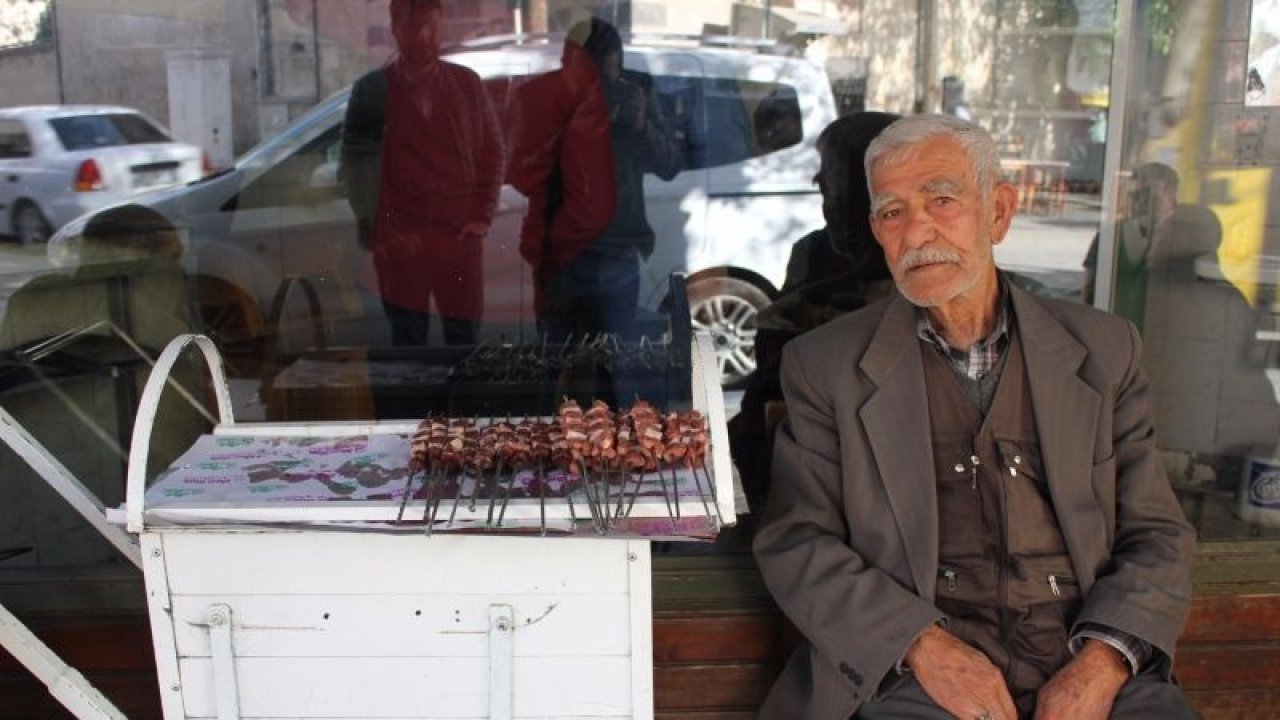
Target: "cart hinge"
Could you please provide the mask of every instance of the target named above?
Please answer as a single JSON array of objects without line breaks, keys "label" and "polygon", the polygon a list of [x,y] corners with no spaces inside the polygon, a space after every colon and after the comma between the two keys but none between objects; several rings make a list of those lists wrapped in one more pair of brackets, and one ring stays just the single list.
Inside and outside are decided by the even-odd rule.
[{"label": "cart hinge", "polygon": [[489,720],[511,720],[513,716],[513,668],[514,660],[513,639],[514,631],[513,610],[510,605],[497,604],[489,606]]},{"label": "cart hinge", "polygon": [[232,640],[232,609],[224,604],[214,604],[209,607],[207,618],[209,632],[217,716],[218,720],[239,720],[239,710],[238,689],[235,671],[235,661]]}]

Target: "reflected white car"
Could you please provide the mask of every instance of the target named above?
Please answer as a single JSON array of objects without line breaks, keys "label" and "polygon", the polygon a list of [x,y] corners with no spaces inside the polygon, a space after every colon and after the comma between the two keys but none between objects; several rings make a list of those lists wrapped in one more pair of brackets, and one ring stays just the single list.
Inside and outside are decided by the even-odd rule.
[{"label": "reflected white car", "polygon": [[189,182],[202,176],[205,166],[201,150],[194,145],[174,141],[161,126],[138,111],[127,107],[63,105],[23,107],[0,109],[0,232],[12,235],[24,243],[43,242],[60,227],[79,215],[125,201],[143,192]]}]

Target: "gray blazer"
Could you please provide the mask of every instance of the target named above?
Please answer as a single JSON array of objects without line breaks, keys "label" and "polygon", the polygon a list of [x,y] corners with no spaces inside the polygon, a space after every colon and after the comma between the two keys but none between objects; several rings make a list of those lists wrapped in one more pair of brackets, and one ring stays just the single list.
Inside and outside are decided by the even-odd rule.
[{"label": "gray blazer", "polygon": [[[763,575],[779,606],[809,641],[792,655],[760,712],[765,719],[846,720],[868,699],[923,629],[943,616],[933,604],[938,560],[938,511],[921,351],[913,306],[898,295],[826,324],[790,342],[783,352],[782,383],[789,414],[775,441],[771,495],[753,545]],[[1091,622],[1117,629],[1150,642],[1167,669],[1189,608],[1194,535],[1170,488],[1155,445],[1151,396],[1142,370],[1139,335],[1129,322],[1079,304],[1037,298],[1010,286],[1016,326],[1022,342],[1049,489],[1085,601],[1076,623]]]}]

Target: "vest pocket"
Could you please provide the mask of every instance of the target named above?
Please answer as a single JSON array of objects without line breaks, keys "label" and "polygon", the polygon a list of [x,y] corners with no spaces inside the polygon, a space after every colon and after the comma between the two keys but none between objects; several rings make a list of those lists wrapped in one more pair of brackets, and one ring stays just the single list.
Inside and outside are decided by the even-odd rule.
[{"label": "vest pocket", "polygon": [[1069,557],[1065,553],[1046,556],[1016,556],[1011,559],[1011,570],[1009,580],[1009,605],[1013,608],[1025,608],[1044,603],[1057,603],[1077,600],[1080,596],[1080,588]]},{"label": "vest pocket", "polygon": [[936,594],[939,599],[945,598],[960,602],[994,606],[998,603],[999,589],[998,571],[995,564],[982,558],[974,558],[963,560],[940,560],[937,576]]},{"label": "vest pocket", "polygon": [[1033,443],[997,439],[996,444],[1000,463],[999,472],[1004,482],[1006,509],[1008,517],[1008,552],[1012,555],[1048,555],[1065,553],[1065,545],[1048,490],[1039,447]]},{"label": "vest pocket", "polygon": [[1011,670],[1011,684],[1030,689],[1037,688],[1069,660],[1068,633],[1082,604],[1080,588],[1067,555],[1053,556],[1012,558],[1009,582],[1009,611],[1007,616],[1012,623],[1009,642],[1012,657],[1019,659]]},{"label": "vest pocket", "polygon": [[967,436],[961,439],[943,440],[934,439],[938,446],[935,452],[935,468],[940,536],[948,542],[947,555],[953,557],[970,557],[985,553],[998,526],[991,521],[998,519],[984,505],[984,495],[978,483],[986,469],[982,460],[972,451],[970,440]]}]

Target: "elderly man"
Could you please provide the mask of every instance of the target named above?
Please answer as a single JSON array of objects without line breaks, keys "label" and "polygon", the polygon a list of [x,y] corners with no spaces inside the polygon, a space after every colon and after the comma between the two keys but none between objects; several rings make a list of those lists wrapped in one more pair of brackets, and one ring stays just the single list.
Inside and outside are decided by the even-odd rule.
[{"label": "elderly man", "polygon": [[1188,612],[1193,535],[1168,485],[1154,443],[1151,403],[1136,330],[1127,322],[1082,305],[1036,299],[1013,286],[995,267],[992,248],[1007,234],[1017,203],[1016,190],[1001,179],[996,148],[986,131],[952,116],[917,116],[899,120],[879,135],[866,154],[874,235],[883,249],[899,294],[801,336],[784,350],[782,385],[790,413],[776,440],[771,498],[754,543],[761,570],[779,605],[809,641],[794,653],[762,709],[761,717],[814,720],[861,718],[1055,719],[1198,717],[1170,678],[1173,649]]}]

